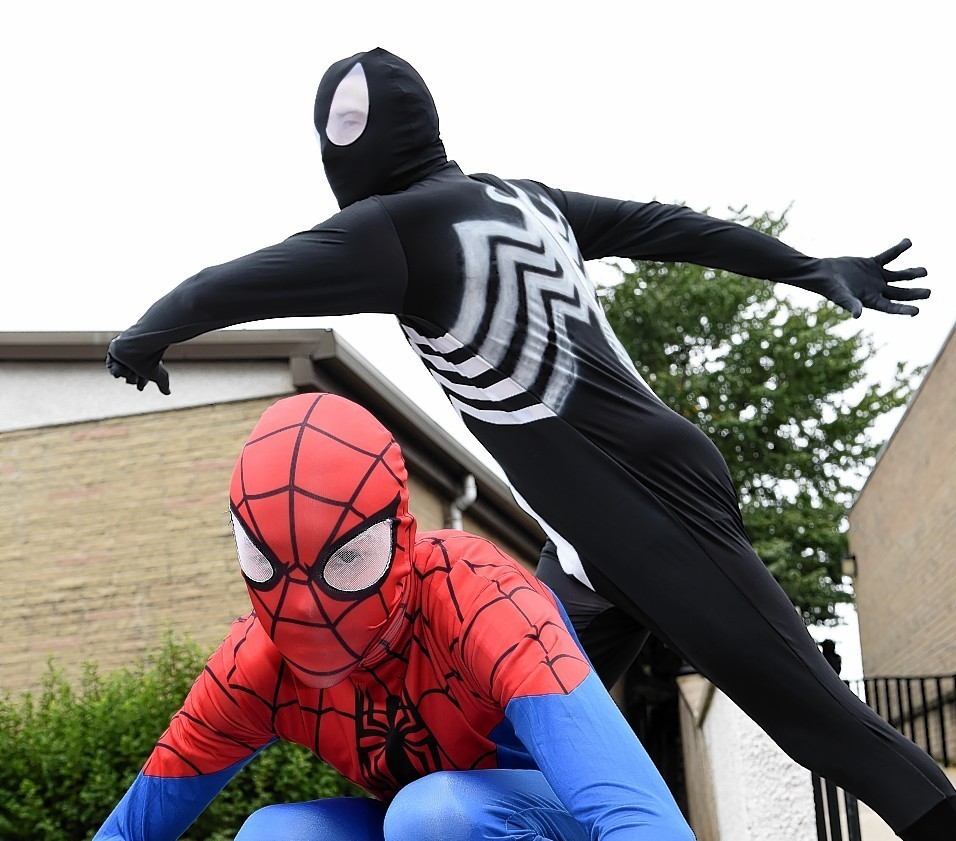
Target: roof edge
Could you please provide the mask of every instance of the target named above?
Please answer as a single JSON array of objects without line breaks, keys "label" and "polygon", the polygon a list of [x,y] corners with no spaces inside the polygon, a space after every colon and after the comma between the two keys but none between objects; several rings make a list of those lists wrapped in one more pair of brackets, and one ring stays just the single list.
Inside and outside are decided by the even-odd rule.
[{"label": "roof edge", "polygon": [[[332,328],[281,330],[233,329],[229,328],[206,333],[184,343],[171,345],[163,355],[166,360],[258,359],[288,358],[294,356],[322,356],[334,342]],[[83,361],[104,359],[110,341],[122,331],[73,331],[0,332],[0,361]]]},{"label": "roof edge", "polygon": [[[203,334],[183,343],[171,345],[163,356],[166,361],[282,360],[289,362],[293,388],[322,390],[322,378],[317,371],[339,372],[332,380],[341,380],[365,402],[372,413],[388,415],[388,424],[398,424],[420,441],[432,443],[447,466],[456,465],[462,478],[470,472],[496,505],[512,511],[512,517],[530,532],[539,528],[536,522],[516,504],[506,480],[424,411],[331,328],[283,329],[227,328]],[[121,331],[35,331],[31,332],[0,332],[0,362],[100,362],[104,360],[109,341]]]}]

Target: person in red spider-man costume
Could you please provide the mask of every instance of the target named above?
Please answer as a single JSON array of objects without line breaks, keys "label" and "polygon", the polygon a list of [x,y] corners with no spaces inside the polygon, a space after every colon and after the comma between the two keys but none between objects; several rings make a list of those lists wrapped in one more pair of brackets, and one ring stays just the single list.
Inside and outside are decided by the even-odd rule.
[{"label": "person in red spider-man costume", "polygon": [[692,834],[663,781],[582,653],[552,592],[488,540],[453,529],[419,534],[409,512],[404,459],[392,435],[360,406],[332,394],[305,394],[281,400],[264,413],[241,452],[231,482],[231,514],[240,565],[254,610],[237,621],[198,679],[137,778],[95,839],[177,839],[233,775],[270,743],[282,739],[302,744],[373,796],[267,806],[250,816],[237,837],[243,841],[372,841],[534,838],[573,841],[599,838],[692,841]]}]

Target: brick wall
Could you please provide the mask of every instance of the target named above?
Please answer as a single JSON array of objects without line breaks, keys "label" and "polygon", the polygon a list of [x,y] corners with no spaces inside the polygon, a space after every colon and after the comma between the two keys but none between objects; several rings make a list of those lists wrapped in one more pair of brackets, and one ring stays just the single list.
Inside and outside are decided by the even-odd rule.
[{"label": "brick wall", "polygon": [[[3,607],[0,613],[0,692],[36,688],[50,654],[75,679],[85,661],[96,661],[104,671],[130,663],[155,646],[165,628],[188,633],[209,651],[223,638],[233,617],[251,609],[237,566],[228,515],[228,483],[238,453],[262,412],[275,398],[260,399],[0,434],[0,568],[3,574]],[[410,478],[411,505],[421,530],[443,528],[444,504],[422,480]]]},{"label": "brick wall", "polygon": [[953,423],[953,410],[956,405],[956,338],[951,337],[923,384],[865,486],[850,515],[850,546],[857,559],[858,573],[855,584],[865,674],[871,675],[912,675],[956,672],[956,432]]},{"label": "brick wall", "polygon": [[2,623],[4,644],[0,652],[0,688],[14,690],[35,687],[50,654],[74,676],[84,661],[95,660],[105,669],[126,664],[154,646],[167,624],[179,633],[187,631],[202,645],[210,648],[224,636],[231,618],[249,609],[245,588],[237,573],[228,517],[228,482],[239,450],[269,400],[258,400],[8,433],[0,436],[0,562],[6,584]]}]

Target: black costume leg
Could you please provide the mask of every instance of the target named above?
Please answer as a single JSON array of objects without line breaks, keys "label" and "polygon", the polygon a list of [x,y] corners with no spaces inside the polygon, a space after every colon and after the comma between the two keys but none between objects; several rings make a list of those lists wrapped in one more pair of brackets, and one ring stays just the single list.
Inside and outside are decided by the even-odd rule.
[{"label": "black costume leg", "polygon": [[[860,797],[898,831],[912,825],[954,793],[951,784],[933,760],[878,716],[846,687],[823,657],[791,603],[758,558],[743,531],[731,489],[731,500],[712,480],[719,472],[729,486],[726,468],[712,443],[685,421],[663,430],[666,442],[641,442],[648,453],[666,449],[698,467],[697,478],[712,474],[699,492],[689,480],[681,511],[664,502],[638,476],[563,421],[557,420],[532,424],[525,437],[507,429],[495,451],[510,476],[535,478],[517,488],[527,502],[575,548],[596,591],[678,651],[752,717],[793,759]],[[486,438],[495,438],[495,431],[482,430]]]},{"label": "black costume leg", "polygon": [[610,689],[625,673],[635,660],[649,635],[649,631],[635,619],[600,595],[570,576],[561,569],[554,544],[548,540],[543,547],[535,575],[550,587],[561,602],[592,665],[606,687]]}]

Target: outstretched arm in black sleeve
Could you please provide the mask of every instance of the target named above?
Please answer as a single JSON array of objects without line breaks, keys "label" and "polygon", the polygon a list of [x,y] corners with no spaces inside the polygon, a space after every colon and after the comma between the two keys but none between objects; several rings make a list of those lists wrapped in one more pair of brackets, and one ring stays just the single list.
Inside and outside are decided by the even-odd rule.
[{"label": "outstretched arm in black sleeve", "polygon": [[407,279],[403,253],[389,218],[376,199],[370,199],[351,206],[315,228],[290,237],[284,241],[219,266],[210,267],[189,278],[151,306],[138,322],[111,342],[106,362],[111,373],[142,389],[153,380],[164,393],[169,394],[168,376],[161,362],[167,346],[219,328],[257,320],[296,316],[315,316],[360,313],[400,313]]},{"label": "outstretched arm in black sleeve", "polygon": [[919,308],[902,302],[929,298],[930,289],[900,287],[896,283],[926,276],[924,267],[890,271],[886,266],[912,245],[908,239],[874,257],[811,258],[771,236],[741,225],[702,214],[682,206],[617,200],[547,188],[571,225],[585,260],[611,256],[639,259],[689,262],[757,278],[777,281],[815,292],[849,311],[855,319],[867,308],[894,314],[917,315]]}]

